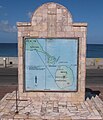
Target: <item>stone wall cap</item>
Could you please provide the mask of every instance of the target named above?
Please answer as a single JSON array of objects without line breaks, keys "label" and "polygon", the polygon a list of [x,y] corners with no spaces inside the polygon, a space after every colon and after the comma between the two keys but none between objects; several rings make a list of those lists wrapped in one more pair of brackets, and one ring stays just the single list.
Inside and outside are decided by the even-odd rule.
[{"label": "stone wall cap", "polygon": [[30,26],[31,26],[31,23],[25,22],[17,22],[17,27],[22,27],[25,26],[23,27]]},{"label": "stone wall cap", "polygon": [[89,25],[86,23],[73,23],[73,27],[87,27]]}]

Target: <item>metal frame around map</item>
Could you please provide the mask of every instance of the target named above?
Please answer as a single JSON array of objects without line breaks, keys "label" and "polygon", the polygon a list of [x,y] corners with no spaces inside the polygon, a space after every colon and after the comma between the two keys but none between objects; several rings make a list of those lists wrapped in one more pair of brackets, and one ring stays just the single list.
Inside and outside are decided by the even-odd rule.
[{"label": "metal frame around map", "polygon": [[[78,69],[79,63],[79,46],[80,48],[79,43],[79,38],[78,37],[70,38],[62,38],[64,37],[60,38],[52,38],[54,37],[48,38],[43,38],[29,37],[24,37],[22,38],[23,40],[23,70],[24,68],[23,73],[23,79],[24,77],[23,82],[23,92],[77,92],[78,90],[78,77],[79,67]],[[77,49],[77,77],[76,75],[77,80],[76,83],[77,81],[76,86],[76,90],[72,91],[71,89],[71,91],[67,90],[26,90],[26,86],[25,75],[25,40],[27,39],[69,39],[67,40],[72,39],[78,40],[77,41],[77,46],[78,44]]]}]

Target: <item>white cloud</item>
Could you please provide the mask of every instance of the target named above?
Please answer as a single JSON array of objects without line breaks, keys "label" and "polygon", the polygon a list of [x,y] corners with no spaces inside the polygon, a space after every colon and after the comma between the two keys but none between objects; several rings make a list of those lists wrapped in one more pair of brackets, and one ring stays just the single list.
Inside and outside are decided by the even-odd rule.
[{"label": "white cloud", "polygon": [[8,20],[4,20],[0,21],[0,31],[5,32],[17,32],[17,30],[16,26],[13,26],[9,24]]},{"label": "white cloud", "polygon": [[28,12],[27,14],[30,19],[32,16],[32,12]]}]

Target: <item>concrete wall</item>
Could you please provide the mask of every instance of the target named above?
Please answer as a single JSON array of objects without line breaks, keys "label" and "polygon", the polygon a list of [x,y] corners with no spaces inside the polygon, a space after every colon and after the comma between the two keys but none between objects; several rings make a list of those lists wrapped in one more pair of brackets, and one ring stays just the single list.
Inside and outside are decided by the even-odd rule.
[{"label": "concrete wall", "polygon": [[0,66],[3,67],[4,65],[4,61],[5,63],[4,58],[6,61],[6,66],[9,67],[17,67],[18,65],[18,57],[0,57]]},{"label": "concrete wall", "polygon": [[[89,69],[103,69],[103,58],[86,58],[86,68]],[[6,58],[6,62],[7,66],[19,67],[18,66],[18,57],[0,57],[0,66],[3,67],[4,62],[3,58]],[[12,62],[12,64],[9,63]]]},{"label": "concrete wall", "polygon": [[103,58],[86,58],[86,68],[89,69],[103,69]]}]

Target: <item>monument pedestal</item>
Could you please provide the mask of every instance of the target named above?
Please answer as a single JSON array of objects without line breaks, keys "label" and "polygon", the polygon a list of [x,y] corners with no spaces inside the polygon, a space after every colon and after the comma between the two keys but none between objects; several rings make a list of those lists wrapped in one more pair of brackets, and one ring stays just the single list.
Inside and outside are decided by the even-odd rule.
[{"label": "monument pedestal", "polygon": [[16,93],[14,92],[12,93],[8,93],[0,102],[0,116],[1,120],[21,120],[23,119],[28,120],[41,120],[45,119],[50,120],[58,120],[56,119],[65,120],[75,120],[80,119],[78,120],[84,119],[86,120],[91,119],[102,120],[103,118],[103,101],[97,96],[94,98],[93,96],[91,99],[87,98],[87,100],[83,102],[79,103],[74,103],[66,101],[48,100],[45,99],[41,101],[32,99],[25,99],[27,98],[18,99],[18,113],[16,113]]}]

